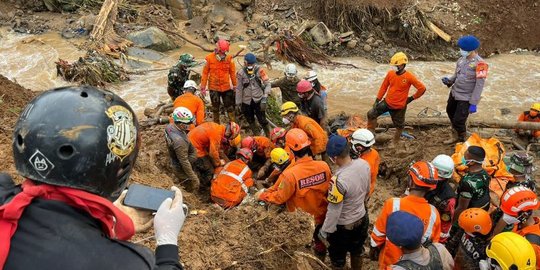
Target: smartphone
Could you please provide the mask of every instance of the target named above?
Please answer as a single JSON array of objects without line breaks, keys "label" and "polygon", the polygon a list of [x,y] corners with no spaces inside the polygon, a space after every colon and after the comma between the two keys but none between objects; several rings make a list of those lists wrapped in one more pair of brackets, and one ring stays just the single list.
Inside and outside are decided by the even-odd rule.
[{"label": "smartphone", "polygon": [[159,207],[164,200],[168,198],[174,198],[175,193],[170,190],[160,189],[152,187],[139,184],[131,184],[128,188],[126,196],[123,202],[124,205],[140,209],[148,210],[153,211],[157,211]]}]

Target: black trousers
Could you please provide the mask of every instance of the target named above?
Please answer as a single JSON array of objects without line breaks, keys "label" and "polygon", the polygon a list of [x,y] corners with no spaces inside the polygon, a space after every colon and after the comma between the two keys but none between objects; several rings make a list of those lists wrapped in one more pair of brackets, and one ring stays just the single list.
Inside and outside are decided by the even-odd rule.
[{"label": "black trousers", "polygon": [[261,111],[261,105],[260,101],[255,103],[252,99],[250,104],[248,104],[242,103],[242,113],[246,118],[247,122],[251,125],[255,123],[255,116],[261,126],[262,127],[267,126],[268,122],[266,118],[265,111]]},{"label": "black trousers", "polygon": [[470,105],[468,101],[461,101],[455,100],[451,93],[450,94],[447,102],[446,111],[451,122],[452,128],[459,134],[466,132],[466,122],[469,115],[469,107]]},{"label": "black trousers", "polygon": [[359,221],[355,225],[352,229],[341,225],[338,225],[335,232],[328,235],[328,241],[330,245],[328,250],[332,265],[336,267],[344,267],[346,263],[346,257],[348,252],[352,256],[360,256],[364,251],[364,243],[368,236],[369,218],[367,212],[364,217]]}]

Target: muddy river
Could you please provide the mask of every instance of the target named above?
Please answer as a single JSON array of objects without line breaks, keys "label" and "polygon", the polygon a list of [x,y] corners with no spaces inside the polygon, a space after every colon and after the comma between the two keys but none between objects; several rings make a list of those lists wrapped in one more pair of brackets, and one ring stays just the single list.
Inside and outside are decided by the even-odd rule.
[{"label": "muddy river", "polygon": [[[57,33],[51,33],[35,36],[11,33],[4,29],[0,29],[0,73],[27,88],[38,91],[69,84],[56,76],[56,70],[54,62],[61,58],[72,62],[85,53],[76,46],[83,41],[62,39]],[[490,66],[488,78],[477,113],[472,117],[487,119],[514,119],[518,113],[529,107],[532,102],[540,100],[540,57],[533,55],[504,54],[491,57],[487,60]],[[386,73],[390,69],[389,65],[375,63],[365,59],[356,57],[335,60],[354,64],[361,69],[315,67],[319,74],[319,80],[329,88],[328,100],[330,113],[345,112],[364,114],[372,104],[379,87]],[[453,72],[455,66],[455,62],[431,62],[411,61],[408,67],[427,87],[425,95],[410,105],[408,115],[415,115],[427,107],[436,111],[444,112],[449,89],[440,82],[440,78]],[[157,104],[168,99],[166,92],[167,70],[147,72],[143,75],[132,76],[130,81],[111,86],[109,87],[129,102],[140,116],[145,107],[153,107]],[[173,65],[180,54],[184,52],[192,53],[197,59],[203,59],[206,53],[190,45],[186,45],[182,48],[162,55],[158,63],[143,68],[148,69],[164,68]],[[273,63],[274,70],[270,72],[271,78],[278,78],[285,64]],[[232,45],[231,51],[235,52],[241,48]],[[304,75],[308,70],[302,69],[299,74]],[[200,72],[201,67],[194,69]]]}]

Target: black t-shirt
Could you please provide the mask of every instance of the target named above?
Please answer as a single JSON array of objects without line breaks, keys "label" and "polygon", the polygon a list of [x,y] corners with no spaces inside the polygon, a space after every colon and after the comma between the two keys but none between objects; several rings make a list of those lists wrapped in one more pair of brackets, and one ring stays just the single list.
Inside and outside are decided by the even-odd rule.
[{"label": "black t-shirt", "polygon": [[303,100],[302,103],[302,111],[308,116],[313,119],[318,123],[320,124],[321,120],[325,117],[325,114],[324,103],[322,99],[318,94],[314,94],[312,98],[308,100]]}]

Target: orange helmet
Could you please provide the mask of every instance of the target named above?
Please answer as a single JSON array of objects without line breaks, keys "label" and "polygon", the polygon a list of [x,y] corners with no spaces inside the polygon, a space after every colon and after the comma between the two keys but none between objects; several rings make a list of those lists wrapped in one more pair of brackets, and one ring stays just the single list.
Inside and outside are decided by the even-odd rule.
[{"label": "orange helmet", "polygon": [[250,136],[249,136],[242,139],[241,144],[241,148],[246,148],[252,150],[252,151],[257,148],[257,144],[254,138]]},{"label": "orange helmet", "polygon": [[253,154],[251,150],[247,148],[241,148],[236,152],[236,156],[238,157],[242,157],[248,161],[248,162],[252,160]]},{"label": "orange helmet", "polygon": [[310,146],[311,142],[306,133],[302,130],[297,128],[293,128],[286,133],[286,145],[290,147],[293,151],[298,151],[306,147]]},{"label": "orange helmet", "polygon": [[435,189],[439,178],[437,169],[430,163],[426,161],[418,161],[409,167],[409,176],[416,186],[425,187],[432,189]]},{"label": "orange helmet", "polygon": [[459,217],[458,222],[460,227],[466,232],[470,234],[479,233],[483,235],[487,235],[491,231],[492,225],[492,221],[490,216],[488,212],[480,208],[469,208],[462,212]]},{"label": "orange helmet", "polygon": [[516,186],[507,190],[502,196],[501,202],[500,206],[502,211],[506,214],[515,217],[520,215],[520,213],[531,210],[536,210],[539,206],[538,200],[536,194],[531,190],[525,187],[521,186]]},{"label": "orange helmet", "polygon": [[240,127],[237,123],[233,122],[229,122],[226,127],[225,133],[225,137],[228,139],[233,139],[237,137],[239,135],[240,131]]},{"label": "orange helmet", "polygon": [[229,51],[230,47],[230,45],[228,41],[224,39],[219,39],[216,44],[217,50],[219,52],[220,52],[224,53]]},{"label": "orange helmet", "polygon": [[272,130],[270,133],[270,138],[273,143],[276,143],[279,138],[283,138],[287,132],[284,128],[278,127],[277,127],[273,129]]}]

